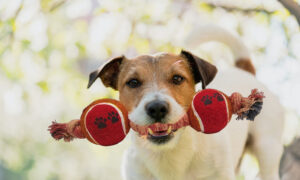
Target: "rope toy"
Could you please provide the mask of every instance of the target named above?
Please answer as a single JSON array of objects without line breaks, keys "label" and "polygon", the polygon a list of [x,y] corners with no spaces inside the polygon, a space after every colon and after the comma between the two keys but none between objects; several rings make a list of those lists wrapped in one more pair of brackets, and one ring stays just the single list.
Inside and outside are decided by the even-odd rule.
[{"label": "rope toy", "polygon": [[233,114],[237,114],[237,120],[242,119],[247,119],[253,121],[255,117],[259,114],[262,108],[264,94],[256,89],[253,89],[248,97],[242,97],[242,95],[236,92],[229,96],[220,91],[213,89],[206,89],[196,93],[189,109],[177,122],[172,124],[160,123],[156,123],[146,126],[141,126],[136,124],[128,119],[128,113],[123,105],[119,101],[111,99],[105,99],[97,100],[93,102],[83,110],[80,120],[73,120],[67,123],[58,123],[54,121],[48,128],[53,138],[57,140],[64,139],[67,143],[75,138],[86,138],[92,143],[104,146],[108,146],[116,144],[122,141],[126,136],[131,128],[141,136],[146,136],[150,133],[161,131],[166,131],[168,132],[175,131],[181,127],[190,126],[197,131],[208,134],[220,132],[228,124]]}]

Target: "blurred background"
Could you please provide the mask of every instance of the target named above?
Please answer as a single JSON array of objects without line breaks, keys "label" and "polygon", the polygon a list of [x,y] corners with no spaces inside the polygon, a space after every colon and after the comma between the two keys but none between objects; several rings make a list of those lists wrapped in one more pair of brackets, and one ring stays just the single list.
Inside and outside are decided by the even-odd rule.
[{"label": "blurred background", "polygon": [[[251,51],[253,61],[257,69],[257,78],[279,96],[286,111],[284,141],[288,145],[300,131],[300,39],[299,24],[295,17],[300,1],[286,0],[142,0],[12,0],[0,0],[0,179],[34,179],[69,180],[120,179],[120,165],[124,148],[130,144],[128,138],[116,146],[102,147],[94,145],[85,140],[79,140],[69,143],[54,141],[47,130],[52,121],[66,122],[75,118],[79,118],[83,108],[95,99],[106,97],[117,98],[119,94],[111,89],[106,89],[99,81],[87,90],[88,74],[108,59],[123,54],[128,57],[164,51],[178,53],[184,48],[183,41],[194,26],[210,23],[216,24],[228,30],[241,38]],[[232,64],[232,54],[226,46],[216,43],[208,43],[196,49],[198,55],[225,68]],[[250,155],[246,155],[238,180],[254,179],[258,171],[257,161]],[[289,12],[283,5],[290,9]]]}]

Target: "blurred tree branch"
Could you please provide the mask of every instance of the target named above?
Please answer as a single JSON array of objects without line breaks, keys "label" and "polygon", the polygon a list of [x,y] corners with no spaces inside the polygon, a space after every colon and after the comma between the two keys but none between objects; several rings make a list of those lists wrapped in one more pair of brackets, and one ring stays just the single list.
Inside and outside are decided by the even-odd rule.
[{"label": "blurred tree branch", "polygon": [[299,25],[300,25],[300,6],[296,1],[292,0],[278,0],[289,12],[295,16],[297,20]]},{"label": "blurred tree branch", "polygon": [[223,4],[207,3],[207,5],[208,5],[212,8],[218,8],[218,7],[226,10],[227,11],[231,12],[235,11],[245,13],[253,13],[262,12],[268,14],[272,14],[276,11],[265,10],[267,9],[259,7],[253,8],[244,8],[228,5]]},{"label": "blurred tree branch", "polygon": [[52,12],[54,11],[65,3],[66,3],[66,0],[60,0],[62,1],[57,1],[53,3],[50,7],[49,11]]},{"label": "blurred tree branch", "polygon": [[[276,11],[270,11],[260,7],[254,8],[244,8],[232,6],[227,5],[223,4],[207,3],[210,7],[215,8],[219,7],[224,9],[230,12],[235,11],[237,11],[245,13],[262,12],[270,15],[274,13]],[[296,1],[292,0],[277,0],[293,15],[294,15],[299,25],[300,25],[300,6]]]}]

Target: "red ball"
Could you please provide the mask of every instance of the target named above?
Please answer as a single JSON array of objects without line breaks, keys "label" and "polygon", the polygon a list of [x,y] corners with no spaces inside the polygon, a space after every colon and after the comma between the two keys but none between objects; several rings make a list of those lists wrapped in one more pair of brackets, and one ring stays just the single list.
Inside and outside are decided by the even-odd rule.
[{"label": "red ball", "polygon": [[221,131],[227,124],[230,120],[232,115],[231,105],[229,100],[227,96],[223,93],[217,90],[213,89],[206,89],[197,93],[194,97],[192,102],[191,107],[188,112],[190,120],[190,124],[195,130],[200,131],[207,134],[215,133]]},{"label": "red ball", "polygon": [[111,99],[100,99],[102,100],[97,100],[92,103],[84,109],[81,118],[81,127],[85,135],[90,142],[100,145],[104,146],[108,146],[116,144],[122,141],[126,136],[129,131],[130,127],[129,128],[128,114],[124,106],[118,101]]}]

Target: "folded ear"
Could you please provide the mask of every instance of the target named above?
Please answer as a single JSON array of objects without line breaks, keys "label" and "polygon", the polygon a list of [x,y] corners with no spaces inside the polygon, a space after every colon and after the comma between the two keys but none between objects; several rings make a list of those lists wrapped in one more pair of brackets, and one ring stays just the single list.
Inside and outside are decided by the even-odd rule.
[{"label": "folded ear", "polygon": [[194,77],[195,83],[202,81],[202,89],[205,89],[206,85],[208,85],[214,78],[217,72],[217,68],[215,66],[200,58],[187,51],[183,50],[181,52],[181,56],[185,57],[188,61],[192,69],[192,72]]},{"label": "folded ear", "polygon": [[117,84],[118,76],[122,62],[125,58],[124,56],[119,56],[121,57],[117,57],[110,60],[95,71],[91,73],[90,73],[89,77],[88,88],[95,82],[99,76],[103,83],[106,87],[110,87],[116,90],[117,90]]}]

